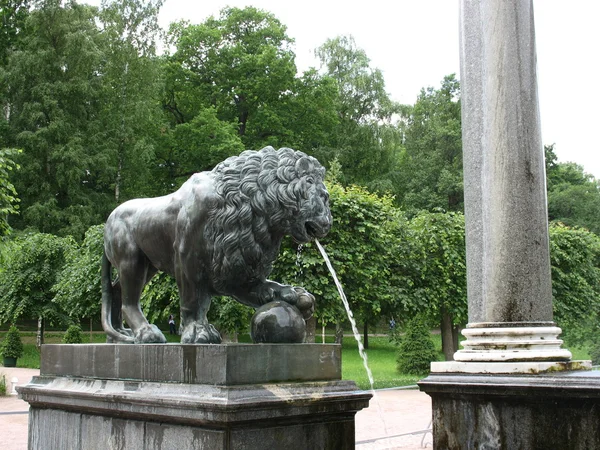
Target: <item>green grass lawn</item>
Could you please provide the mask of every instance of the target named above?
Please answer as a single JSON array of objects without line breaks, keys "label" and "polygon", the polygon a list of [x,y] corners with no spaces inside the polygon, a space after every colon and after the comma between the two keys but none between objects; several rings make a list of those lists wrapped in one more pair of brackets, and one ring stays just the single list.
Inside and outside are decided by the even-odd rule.
[{"label": "green grass lawn", "polygon": [[[414,385],[419,380],[425,377],[426,373],[419,376],[397,373],[396,366],[397,347],[389,341],[388,336],[369,336],[369,347],[367,351],[368,363],[374,378],[374,385],[376,389],[410,385]],[[361,389],[370,389],[370,384],[365,367],[358,351],[358,346],[353,336],[346,334],[344,338],[342,349],[342,378],[346,380],[354,380]],[[35,344],[35,332],[22,332],[21,334],[24,344],[24,355],[17,362],[18,367],[39,368],[40,355]],[[47,332],[45,336],[45,343],[62,343],[63,332]],[[586,349],[574,347],[568,348],[573,354],[573,359],[589,359],[589,355]],[[432,334],[431,337],[438,352],[438,360],[443,361],[443,356],[441,349],[441,338],[439,334]],[[95,332],[92,336],[91,341],[95,343],[105,343],[105,333]],[[180,336],[165,334],[169,342],[178,342]],[[84,343],[90,342],[90,334],[83,333]],[[240,342],[249,342],[249,336],[240,336]],[[326,336],[326,342],[333,342],[333,336]],[[317,337],[317,342],[321,342],[320,337]],[[4,334],[0,333],[0,340]]]}]

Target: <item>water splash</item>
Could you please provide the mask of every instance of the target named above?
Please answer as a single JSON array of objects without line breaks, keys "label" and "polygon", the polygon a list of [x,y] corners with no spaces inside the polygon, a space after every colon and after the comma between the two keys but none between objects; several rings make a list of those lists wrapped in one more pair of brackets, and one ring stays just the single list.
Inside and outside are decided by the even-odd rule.
[{"label": "water splash", "polygon": [[325,261],[327,266],[329,269],[336,285],[351,325],[354,336],[358,344],[358,349],[370,383],[371,389],[374,393],[374,379],[371,371],[368,365],[368,358],[363,345],[360,333],[357,328],[355,319],[354,318],[347,299],[340,282],[328,256],[323,247],[317,239],[314,240]]}]

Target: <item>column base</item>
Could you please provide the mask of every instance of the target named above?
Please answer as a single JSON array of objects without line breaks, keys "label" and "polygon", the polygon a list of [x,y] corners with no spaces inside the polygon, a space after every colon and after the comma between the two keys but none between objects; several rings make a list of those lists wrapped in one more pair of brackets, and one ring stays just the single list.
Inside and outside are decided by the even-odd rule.
[{"label": "column base", "polygon": [[510,323],[488,323],[469,323],[462,333],[467,339],[462,342],[463,349],[455,353],[454,357],[455,361],[468,362],[550,362],[569,361],[572,357],[571,352],[561,348],[563,341],[557,337],[561,334],[561,328],[554,326],[554,322]]},{"label": "column base", "polygon": [[581,370],[591,370],[592,366],[592,362],[588,360],[579,360],[577,361],[538,361],[516,362],[465,362],[457,361],[435,362],[431,362],[431,373],[453,373],[476,374],[534,374],[551,373]]}]

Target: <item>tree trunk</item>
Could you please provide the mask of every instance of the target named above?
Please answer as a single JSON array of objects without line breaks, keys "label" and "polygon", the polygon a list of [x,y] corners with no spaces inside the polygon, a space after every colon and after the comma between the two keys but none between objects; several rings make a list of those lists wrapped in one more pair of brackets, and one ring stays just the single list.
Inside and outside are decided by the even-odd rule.
[{"label": "tree trunk", "polygon": [[93,343],[93,319],[91,316],[89,320],[90,334],[90,343]]},{"label": "tree trunk", "polygon": [[456,325],[452,327],[453,339],[453,344],[454,352],[458,351],[459,347],[459,327],[460,326]]},{"label": "tree trunk", "polygon": [[451,314],[444,308],[442,308],[442,315],[440,327],[442,342],[442,349],[446,361],[452,361],[455,352],[454,345],[454,338],[452,318]]},{"label": "tree trunk", "polygon": [[363,341],[364,348],[366,351],[369,347],[368,332],[368,325],[365,321],[364,325],[363,336],[364,334]]},{"label": "tree trunk", "polygon": [[326,328],[325,325],[322,325],[322,344],[325,344],[326,339],[325,336],[326,332]]},{"label": "tree trunk", "polygon": [[44,343],[44,320],[42,316],[38,316],[38,324],[36,340],[36,345],[39,350],[41,347]]},{"label": "tree trunk", "polygon": [[342,324],[338,322],[337,324],[336,322],[335,337],[335,343],[338,344],[342,344],[343,340],[343,336],[344,336]]},{"label": "tree trunk", "polygon": [[312,316],[311,318],[306,321],[306,334],[304,342],[307,343],[315,343],[316,327],[317,322],[315,316]]}]

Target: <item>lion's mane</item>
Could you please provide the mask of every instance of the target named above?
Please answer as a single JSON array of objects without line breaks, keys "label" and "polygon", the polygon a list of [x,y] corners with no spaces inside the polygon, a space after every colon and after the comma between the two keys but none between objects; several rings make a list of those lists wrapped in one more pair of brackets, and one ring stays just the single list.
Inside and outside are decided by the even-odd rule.
[{"label": "lion's mane", "polygon": [[238,156],[229,158],[216,166],[212,172],[217,197],[210,208],[205,237],[212,247],[212,270],[214,287],[219,290],[229,282],[232,275],[251,281],[262,279],[271,273],[273,260],[277,257],[282,236],[287,233],[293,220],[305,212],[303,206],[309,209],[307,176],[322,181],[325,171],[317,160],[301,152],[286,148],[275,151],[271,146],[258,151],[245,151]]}]

